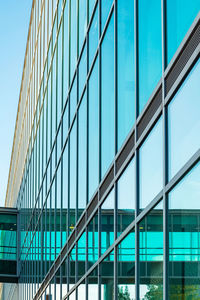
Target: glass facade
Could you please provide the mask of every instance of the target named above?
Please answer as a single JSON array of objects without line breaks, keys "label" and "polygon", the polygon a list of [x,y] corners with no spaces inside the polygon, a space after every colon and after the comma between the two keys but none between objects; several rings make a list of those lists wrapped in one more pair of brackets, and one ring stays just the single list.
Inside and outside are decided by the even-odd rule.
[{"label": "glass facade", "polygon": [[[20,248],[13,255],[18,264],[18,285],[11,299],[57,300],[120,300],[175,299],[175,293],[181,299],[200,299],[199,262],[200,247],[199,224],[199,204],[200,184],[199,175],[200,145],[198,134],[200,129],[198,84],[200,75],[199,50],[194,45],[197,38],[200,1],[142,0],[34,0],[32,10],[17,120],[7,189],[6,206],[16,207],[19,211],[20,227]],[[11,287],[5,283],[1,299],[10,299],[8,291]],[[17,241],[13,231],[10,235],[9,248]],[[176,52],[183,38],[186,44],[180,53]],[[189,35],[184,39],[191,25],[195,28],[191,32],[191,47]],[[178,59],[173,59],[174,53]]]}]

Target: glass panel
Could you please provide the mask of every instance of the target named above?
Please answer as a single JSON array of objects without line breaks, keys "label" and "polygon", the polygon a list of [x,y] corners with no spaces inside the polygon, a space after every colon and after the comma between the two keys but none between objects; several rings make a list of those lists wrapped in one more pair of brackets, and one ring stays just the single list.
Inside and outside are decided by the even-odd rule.
[{"label": "glass panel", "polygon": [[145,208],[154,198],[161,190],[163,186],[163,155],[162,157],[163,149],[162,126],[162,119],[159,120],[150,133],[141,147],[139,151],[140,157],[140,207]]},{"label": "glass panel", "polygon": [[154,299],[159,300],[163,299],[163,204],[161,201],[154,209],[150,211],[146,217],[139,223],[139,231],[140,229],[139,238],[139,248],[140,270],[140,299]]},{"label": "glass panel", "polygon": [[84,86],[86,82],[87,72],[87,57],[86,46],[85,44],[84,48],[81,58],[79,66],[79,100],[80,100],[83,90]]},{"label": "glass panel", "polygon": [[105,200],[102,206],[101,207],[101,254],[103,254],[109,247],[114,241],[114,190],[112,190]]},{"label": "glass panel", "polygon": [[79,109],[79,113],[78,140],[78,192],[78,217],[81,215],[86,206],[86,175],[87,155],[87,110],[86,93],[83,98]]},{"label": "glass panel", "polygon": [[200,291],[199,269],[200,253],[200,230],[199,223],[200,219],[199,200],[199,194],[200,163],[198,163],[169,194],[169,253],[170,271],[169,299],[199,299]]},{"label": "glass panel", "polygon": [[78,280],[85,274],[85,270],[86,254],[86,233],[84,232],[79,239],[77,245],[77,259],[78,267],[77,265],[78,275]]},{"label": "glass panel", "polygon": [[64,28],[63,43],[64,44],[63,49],[63,88],[63,103],[65,103],[67,96],[68,91],[69,73],[69,38],[68,34],[69,20],[69,1],[64,2],[66,3],[64,10],[64,15],[63,20],[64,18],[63,24]]},{"label": "glass panel", "polygon": [[97,5],[95,13],[93,17],[92,23],[90,27],[89,34],[89,69],[90,69],[91,64],[94,58],[94,56],[97,50],[99,35],[98,37],[99,33],[98,32],[99,22],[98,5]]},{"label": "glass panel", "polygon": [[87,249],[88,257],[88,269],[97,261],[98,257],[98,248],[99,244],[98,239],[98,215],[96,214],[91,221],[88,226],[88,251]]},{"label": "glass panel", "polygon": [[103,40],[102,46],[101,69],[101,178],[103,177],[114,157],[115,152],[114,143],[114,110],[115,112],[114,103],[114,17],[112,16],[105,36]]},{"label": "glass panel", "polygon": [[79,0],[79,55],[80,53],[84,39],[85,35],[86,35],[87,25],[87,0]]},{"label": "glass panel", "polygon": [[119,236],[134,219],[135,217],[135,163],[133,159],[129,164],[128,166],[123,173],[118,181],[117,188],[118,213],[118,234]]},{"label": "glass panel", "polygon": [[161,23],[161,0],[154,0],[150,1],[148,0],[144,0],[139,2],[138,6],[139,12],[139,112],[141,112],[161,77],[162,73],[162,36],[161,32],[162,28]]},{"label": "glass panel", "polygon": [[113,252],[107,257],[106,257],[100,265],[101,283],[101,300],[114,300],[114,261],[114,254]]},{"label": "glass panel", "polygon": [[77,101],[77,77],[75,77],[75,80],[74,80],[70,95],[70,127],[72,122],[72,121],[74,117],[76,111]]},{"label": "glass panel", "polygon": [[69,277],[70,289],[72,288],[75,282],[75,271],[76,255],[76,246],[75,244],[70,254],[69,255]]},{"label": "glass panel", "polygon": [[187,1],[189,0],[168,0],[166,1],[167,5],[167,63],[169,63],[177,49],[182,41],[188,30],[194,20],[200,9],[200,0],[194,0],[190,2]]},{"label": "glass panel", "polygon": [[69,121],[69,107],[68,103],[67,103],[63,116],[63,145],[65,144],[68,133]]},{"label": "glass panel", "polygon": [[118,300],[126,300],[131,299],[131,300],[135,299],[135,232],[130,232],[127,236],[118,246],[117,250],[118,250],[117,262],[118,282],[117,280],[118,288]]},{"label": "glass panel", "polygon": [[89,275],[88,278],[88,300],[91,300],[98,299],[98,270],[96,267]]},{"label": "glass panel", "polygon": [[69,224],[70,234],[74,228],[75,224],[76,206],[76,173],[77,157],[76,153],[77,149],[77,143],[76,138],[77,134],[77,126],[76,119],[70,135],[70,209],[69,220]]},{"label": "glass panel", "polygon": [[96,0],[88,0],[89,4],[89,21],[90,19],[91,18],[94,7]]},{"label": "glass panel", "polygon": [[130,0],[119,0],[117,4],[117,56],[117,79],[118,91],[117,114],[118,145],[118,149],[120,148],[125,139],[133,125],[135,118],[135,80],[134,49],[134,1]]},{"label": "glass panel", "polygon": [[113,4],[113,0],[102,0],[101,3],[101,31],[103,31],[105,25],[109,14],[111,7],[112,2]]},{"label": "glass panel", "polygon": [[62,282],[62,287],[61,289],[62,293],[62,297],[64,297],[67,293],[67,262],[65,261],[61,266]]},{"label": "glass panel", "polygon": [[92,73],[89,80],[89,151],[88,155],[89,165],[89,188],[88,186],[89,194],[89,201],[90,199],[98,185],[99,177],[98,175],[99,171],[99,116],[99,94],[98,71],[98,59],[97,59],[94,66]]},{"label": "glass panel", "polygon": [[84,281],[78,286],[77,290],[78,296],[78,300],[85,300],[86,298],[86,285]]},{"label": "glass panel", "polygon": [[71,32],[71,36],[70,34],[71,41],[70,45],[71,47],[70,58],[71,56],[70,71],[70,82],[71,82],[73,77],[77,61],[77,0],[72,0],[71,2],[70,0],[71,6],[71,19],[70,17],[71,23],[71,28],[70,26]]},{"label": "glass panel", "polygon": [[200,128],[200,120],[199,116],[200,106],[199,85],[200,67],[200,63],[198,62],[178,92],[175,96],[173,100],[168,107],[168,115],[169,147],[169,179],[173,177],[177,172],[200,147],[200,139],[196,138],[199,136]]},{"label": "glass panel", "polygon": [[61,226],[62,234],[62,246],[65,243],[68,235],[68,195],[68,144],[67,144],[64,150],[62,159],[63,165],[63,171],[62,186],[63,190],[62,201],[62,228]]},{"label": "glass panel", "polygon": [[62,110],[62,104],[63,106],[62,99],[62,27],[61,25],[59,32],[58,39],[58,43],[57,56],[58,54],[57,63],[57,120],[58,120],[57,124],[59,124],[60,119]]}]

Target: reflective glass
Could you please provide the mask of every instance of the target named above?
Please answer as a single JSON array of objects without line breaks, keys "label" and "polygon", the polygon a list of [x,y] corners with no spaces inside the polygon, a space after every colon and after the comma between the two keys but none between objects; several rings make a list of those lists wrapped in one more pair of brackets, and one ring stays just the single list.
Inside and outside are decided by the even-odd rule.
[{"label": "reflective glass", "polygon": [[91,65],[91,64],[93,60],[97,49],[99,37],[98,35],[99,35],[98,31],[99,23],[98,5],[97,5],[95,13],[92,20],[92,23],[89,30],[89,70]]},{"label": "reflective glass", "polygon": [[140,207],[145,208],[154,198],[161,190],[163,186],[163,155],[162,157],[163,149],[162,124],[162,119],[159,120],[151,131],[139,150],[140,182],[139,184],[140,188]]},{"label": "reflective glass", "polygon": [[113,3],[113,0],[102,0],[101,3],[101,31],[103,31],[107,19],[111,8],[111,4]]},{"label": "reflective glass", "polygon": [[86,285],[84,281],[78,286],[77,292],[78,296],[78,300],[80,299],[81,300],[85,300],[86,298]]},{"label": "reflective glass", "polygon": [[88,0],[89,4],[89,21],[90,19],[91,18],[94,7],[96,0]]},{"label": "reflective glass", "polygon": [[112,190],[103,203],[101,207],[101,254],[102,254],[111,246],[114,241],[114,190]]},{"label": "reflective glass", "polygon": [[57,117],[58,123],[57,121],[58,125],[60,120],[62,109],[62,27],[61,25],[58,37],[57,56],[58,54],[57,61]]},{"label": "reflective glass", "polygon": [[85,274],[85,270],[86,256],[86,233],[84,232],[79,239],[77,245],[77,264],[78,276],[78,280]]},{"label": "reflective glass", "polygon": [[57,99],[56,90],[56,77],[57,79],[56,72],[56,52],[55,50],[53,59],[52,74],[52,105],[51,110],[52,108],[52,114],[51,118],[52,118],[51,122],[52,126],[51,130],[52,132],[52,142],[54,141],[55,137],[56,130],[57,128],[56,111],[57,102],[56,97]]},{"label": "reflective glass", "polygon": [[100,266],[101,284],[101,300],[114,300],[114,262],[113,256],[114,258],[114,253],[112,252],[101,262]]},{"label": "reflective glass", "polygon": [[86,34],[87,26],[87,0],[79,0],[79,55],[80,53],[84,39]]},{"label": "reflective glass", "polygon": [[101,178],[103,177],[114,157],[115,152],[114,133],[114,113],[115,109],[114,100],[114,18],[112,15],[110,22],[108,26],[107,31],[102,43],[101,54],[102,54],[101,59]]},{"label": "reflective glass", "polygon": [[69,35],[68,37],[69,31],[68,33],[69,27],[69,1],[66,1],[65,7],[64,10],[63,24],[64,28],[63,41],[63,79],[63,103],[65,103],[67,96],[68,91],[69,73]]},{"label": "reflective glass", "polygon": [[88,300],[91,300],[98,299],[98,271],[97,267],[89,274],[88,279]]},{"label": "reflective glass", "polygon": [[118,181],[117,187],[117,191],[118,213],[118,218],[117,216],[118,224],[118,235],[120,235],[130,223],[134,220],[135,216],[135,164],[134,160],[132,160],[121,176]]},{"label": "reflective glass", "polygon": [[70,220],[69,219],[69,224],[70,234],[74,228],[75,224],[75,219],[76,211],[75,213],[76,207],[76,172],[77,166],[76,168],[77,162],[77,154],[76,156],[77,146],[77,123],[75,119],[75,122],[71,131],[70,138],[70,182],[70,212],[69,216]]},{"label": "reflective glass", "polygon": [[68,133],[69,121],[69,106],[67,102],[67,104],[63,114],[63,145],[65,144]]},{"label": "reflective glass", "polygon": [[169,179],[173,177],[179,170],[191,157],[200,147],[200,139],[197,138],[199,134],[200,130],[200,120],[199,116],[200,104],[199,87],[200,65],[199,61],[195,66],[174,98],[168,107],[168,117],[169,147]]},{"label": "reflective glass", "polygon": [[79,98],[80,100],[83,90],[84,86],[86,82],[87,72],[87,59],[86,44],[82,53],[82,54],[79,66]]},{"label": "reflective glass", "polygon": [[130,232],[117,247],[117,267],[118,277],[117,286],[118,300],[122,299],[124,300],[129,299],[134,300],[135,298],[135,232]]},{"label": "reflective glass", "polygon": [[120,148],[125,139],[133,125],[135,118],[135,79],[134,48],[134,1],[130,0],[119,0],[117,4],[117,77],[118,95],[117,106],[117,119],[118,149]]},{"label": "reflective glass", "polygon": [[200,164],[198,163],[182,180],[169,194],[169,217],[168,221],[169,225],[169,262],[170,266],[169,283],[169,300],[178,299],[190,299],[195,300],[199,299],[200,291],[199,269],[200,253],[200,233],[199,222],[200,218],[199,207],[199,202]]},{"label": "reflective glass", "polygon": [[89,165],[89,179],[88,187],[89,193],[89,201],[90,199],[98,185],[99,178],[98,174],[99,166],[99,93],[98,72],[99,68],[98,67],[98,58],[96,61],[89,80],[89,147],[88,151],[89,151],[88,155]]},{"label": "reflective glass", "polygon": [[77,101],[77,76],[76,76],[74,81],[73,84],[70,95],[70,127],[71,125],[72,121],[74,117],[76,111]]},{"label": "reflective glass", "polygon": [[169,63],[176,51],[182,41],[188,30],[198,13],[200,9],[200,0],[193,0],[189,3],[188,0],[168,0],[166,1],[167,5],[167,63]]},{"label": "reflective glass", "polygon": [[79,110],[78,117],[79,115],[78,124],[78,217],[81,215],[86,206],[86,181],[87,151],[87,108],[86,95],[84,95]]},{"label": "reflective glass", "polygon": [[98,237],[98,215],[96,214],[91,221],[88,226],[88,247],[87,251],[88,257],[88,269],[97,261],[98,257],[98,248],[99,244]]},{"label": "reflective glass", "polygon": [[71,28],[70,26],[71,31],[71,35],[70,36],[71,40],[70,47],[71,45],[70,59],[71,57],[70,70],[70,82],[71,82],[73,77],[77,61],[77,0],[72,0],[71,2],[70,0],[71,6],[71,18],[70,16],[71,24]]},{"label": "reflective glass", "polygon": [[163,300],[163,205],[161,201],[153,210],[151,210],[148,214],[139,224],[139,248],[140,270],[140,299],[150,299]]},{"label": "reflective glass", "polygon": [[161,9],[161,0],[143,0],[139,2],[138,6],[139,12],[139,112],[141,112],[161,77],[162,73],[162,40]]}]

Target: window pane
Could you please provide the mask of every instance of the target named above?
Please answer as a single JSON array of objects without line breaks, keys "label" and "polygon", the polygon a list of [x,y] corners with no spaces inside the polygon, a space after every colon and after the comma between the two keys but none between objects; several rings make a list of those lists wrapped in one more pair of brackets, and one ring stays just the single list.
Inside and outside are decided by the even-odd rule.
[{"label": "window pane", "polygon": [[99,178],[98,174],[99,166],[99,99],[98,101],[99,95],[98,70],[98,59],[97,59],[94,66],[92,73],[89,80],[89,156],[88,154],[89,158],[88,157],[89,163],[89,201],[94,192],[98,185]]},{"label": "window pane", "polygon": [[161,77],[162,73],[162,41],[161,28],[162,30],[161,21],[161,0],[144,0],[139,2],[138,6],[139,10],[139,112],[141,112]]},{"label": "window pane", "polygon": [[81,58],[79,66],[79,100],[81,97],[84,86],[86,82],[87,72],[87,57],[86,46],[85,44],[84,48]]},{"label": "window pane", "polygon": [[70,54],[71,58],[70,71],[70,82],[71,82],[73,77],[77,61],[77,0],[72,0],[71,2],[70,0],[71,6],[71,19],[70,17],[71,23],[71,36],[70,34],[71,40],[71,50]]},{"label": "window pane", "polygon": [[86,95],[84,95],[79,109],[79,113],[78,144],[78,195],[78,218],[86,207],[86,175],[87,149],[87,108]]},{"label": "window pane", "polygon": [[101,32],[102,32],[106,23],[111,7],[111,5],[113,2],[113,0],[102,0],[101,3]]},{"label": "window pane", "polygon": [[89,21],[90,19],[91,18],[94,7],[96,0],[88,0],[89,4]]},{"label": "window pane", "polygon": [[104,259],[100,265],[101,283],[101,292],[102,290],[101,296],[101,300],[114,300],[114,261],[113,263],[114,257],[114,253],[112,252]]},{"label": "window pane", "polygon": [[91,221],[88,226],[88,248],[87,252],[88,256],[88,269],[97,261],[98,257],[98,248],[99,244],[98,239],[98,215],[96,214]]},{"label": "window pane", "polygon": [[69,219],[70,233],[71,233],[74,228],[75,224],[75,220],[76,200],[76,163],[77,165],[76,149],[77,145],[76,141],[77,125],[76,120],[71,131],[70,138],[70,212],[69,216],[70,220]]},{"label": "window pane", "polygon": [[178,92],[175,96],[173,100],[169,105],[168,110],[168,115],[169,147],[169,179],[173,177],[177,172],[200,147],[200,139],[198,138],[200,130],[200,120],[199,116],[200,106],[199,83],[200,69],[200,63],[198,62]]},{"label": "window pane", "polygon": [[163,186],[163,155],[162,157],[163,149],[162,126],[162,119],[159,120],[150,133],[144,143],[139,150],[140,158],[140,207],[145,208],[154,198],[161,190]]},{"label": "window pane", "polygon": [[114,157],[115,152],[114,149],[114,110],[115,112],[114,105],[114,17],[112,16],[105,36],[102,44],[101,71],[101,132],[101,178],[103,177]]},{"label": "window pane", "polygon": [[188,2],[188,0],[167,0],[167,63],[169,63],[176,51],[182,41],[188,30],[194,20],[200,9],[200,0],[195,0]]},{"label": "window pane", "polygon": [[117,188],[118,213],[118,235],[120,235],[130,223],[134,220],[135,216],[135,164],[134,160],[132,160],[118,181]]},{"label": "window pane", "polygon": [[69,72],[69,38],[68,34],[69,20],[68,21],[69,15],[69,1],[66,1],[66,4],[64,10],[64,18],[63,16],[64,22],[64,29],[63,44],[64,42],[63,50],[64,54],[63,52],[63,103],[65,103],[67,96],[68,90]]},{"label": "window pane", "polygon": [[84,39],[85,35],[86,35],[87,25],[87,0],[79,0],[79,55],[80,53]]},{"label": "window pane", "polygon": [[74,117],[76,111],[77,101],[77,76],[76,76],[74,81],[73,84],[70,95],[70,127],[71,125],[72,121]]},{"label": "window pane", "polygon": [[101,254],[103,254],[109,247],[114,241],[114,193],[113,189],[109,195],[108,195],[103,204],[101,207]]},{"label": "window pane", "polygon": [[153,210],[151,210],[148,214],[139,224],[139,248],[140,270],[140,299],[163,299],[163,205],[161,201]]},{"label": "window pane", "polygon": [[118,293],[118,300],[123,299],[135,299],[135,232],[130,232],[122,242],[118,245],[117,252],[117,263],[118,279],[117,283]]},{"label": "window pane", "polygon": [[89,274],[88,279],[88,300],[91,300],[98,299],[98,271],[97,267]]},{"label": "window pane", "polygon": [[192,170],[169,194],[169,263],[170,261],[169,299],[198,299],[200,294],[199,267],[199,249],[200,239],[199,216],[199,193],[200,163],[192,169]]},{"label": "window pane", "polygon": [[99,30],[98,32],[99,20],[98,7],[97,5],[96,9],[89,32],[89,70],[91,65],[91,64],[94,58],[94,56],[96,52],[98,44],[98,38],[99,40],[98,34]]},{"label": "window pane", "polygon": [[135,118],[135,77],[134,72],[135,68],[134,63],[134,1],[130,0],[119,0],[117,6],[117,32],[118,36],[117,45],[117,57],[118,93],[117,113],[118,121],[117,123],[118,127],[118,150],[124,141],[130,130],[133,125]]}]

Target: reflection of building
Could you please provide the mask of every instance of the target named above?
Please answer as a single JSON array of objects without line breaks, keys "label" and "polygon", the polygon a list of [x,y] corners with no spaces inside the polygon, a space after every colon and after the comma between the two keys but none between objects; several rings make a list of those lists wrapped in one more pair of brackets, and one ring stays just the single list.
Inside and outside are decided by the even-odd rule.
[{"label": "reflection of building", "polygon": [[17,260],[18,283],[10,285],[9,280],[3,286],[2,299],[66,299],[70,300],[119,299],[186,299],[190,296],[194,299],[200,299],[199,265],[200,245],[199,226],[200,166],[199,113],[200,109],[199,88],[200,66],[199,62],[200,46],[200,0],[195,0],[188,2],[176,0],[106,0],[62,0],[33,0],[33,4],[21,88],[5,206],[17,207],[18,213]]}]

